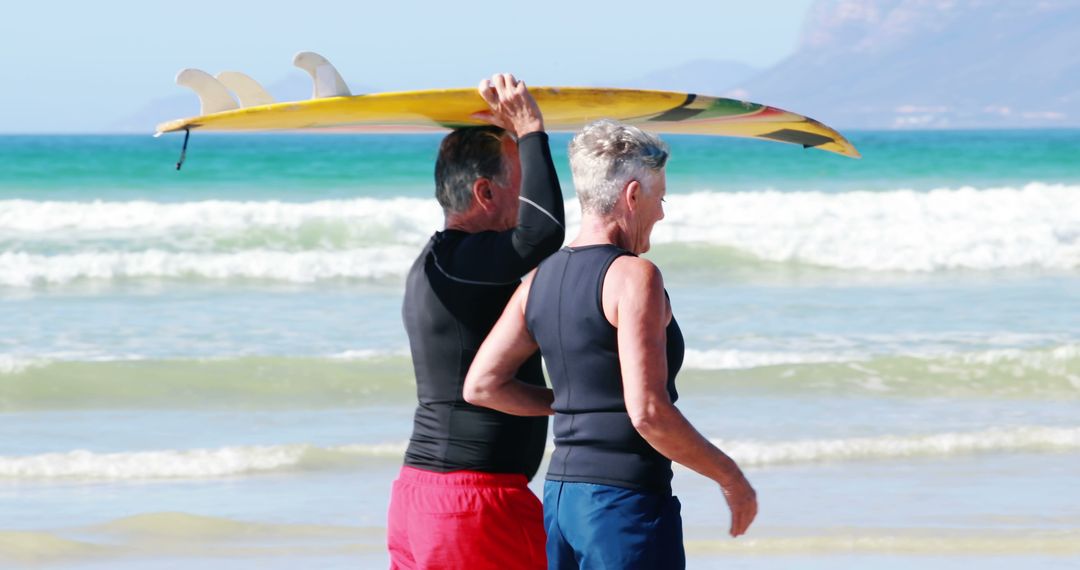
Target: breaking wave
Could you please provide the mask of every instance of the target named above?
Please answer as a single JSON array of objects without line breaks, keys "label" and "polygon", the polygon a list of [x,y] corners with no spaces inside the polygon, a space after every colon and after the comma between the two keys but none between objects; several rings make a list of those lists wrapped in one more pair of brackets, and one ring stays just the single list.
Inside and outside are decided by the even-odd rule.
[{"label": "breaking wave", "polygon": [[[83,279],[265,279],[299,283],[332,279],[377,279],[404,274],[419,246],[441,222],[441,212],[432,200],[360,198],[303,203],[206,201],[182,203],[132,202],[44,202],[11,199],[0,202],[0,286],[19,287],[66,283]],[[1031,183],[1021,187],[872,191],[834,193],[765,191],[670,194],[664,220],[655,227],[653,243],[733,252],[724,263],[792,263],[855,271],[921,272],[1031,268],[1072,271],[1080,267],[1080,187],[1060,184]],[[574,236],[579,219],[577,203],[567,202],[569,235]]]},{"label": "breaking wave", "polygon": [[[415,401],[415,386],[411,361],[405,351],[352,350],[324,357],[246,356],[197,359],[100,359],[91,361],[34,359],[0,356],[0,411],[51,409],[147,408],[178,409],[291,409],[362,406]],[[1080,399],[1080,345],[1067,344],[1041,349],[1000,349],[977,352],[914,356],[859,356],[851,354],[759,352],[730,350],[688,350],[679,381],[680,388],[707,392],[789,394],[812,392],[864,393],[879,397],[975,397]]]},{"label": "breaking wave", "polygon": [[[247,476],[273,473],[361,468],[373,461],[399,461],[406,447],[405,442],[322,447],[306,444],[225,447],[213,449],[169,450],[99,453],[83,450],[27,456],[0,456],[0,479],[35,480],[75,479],[107,480],[196,479]],[[948,457],[987,453],[1056,453],[1080,451],[1080,427],[1035,427],[1027,426],[962,433],[945,433],[841,439],[770,441],[714,440],[741,465],[761,467],[810,463],[905,459],[915,457]]]}]

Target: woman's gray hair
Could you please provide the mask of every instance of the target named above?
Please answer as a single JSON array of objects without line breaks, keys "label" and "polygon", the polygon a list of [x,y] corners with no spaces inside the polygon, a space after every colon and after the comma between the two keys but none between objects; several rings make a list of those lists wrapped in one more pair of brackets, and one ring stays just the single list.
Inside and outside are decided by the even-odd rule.
[{"label": "woman's gray hair", "polygon": [[620,192],[631,180],[643,181],[647,176],[659,174],[665,167],[669,154],[668,146],[657,137],[636,127],[608,119],[602,119],[585,126],[569,143],[569,156],[574,184],[583,212],[603,215],[612,212]]}]

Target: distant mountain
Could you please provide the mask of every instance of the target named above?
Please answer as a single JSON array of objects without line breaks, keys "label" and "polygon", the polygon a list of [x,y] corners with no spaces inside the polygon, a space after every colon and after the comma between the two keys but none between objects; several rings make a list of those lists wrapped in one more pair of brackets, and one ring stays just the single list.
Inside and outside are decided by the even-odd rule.
[{"label": "distant mountain", "polygon": [[774,67],[740,84],[731,95],[781,107],[842,127],[897,128],[951,128],[1080,126],[1080,2],[1069,0],[993,1],[982,0],[819,0],[810,10],[797,52]]},{"label": "distant mountain", "polygon": [[758,73],[762,69],[738,62],[722,60],[709,60],[701,59],[676,66],[662,69],[628,80],[611,82],[605,86],[677,91],[711,95],[721,94]]},{"label": "distant mountain", "polygon": [[[735,97],[777,106],[844,128],[897,128],[1080,127],[1080,0],[818,0],[809,11],[796,52],[770,69],[760,70],[744,64],[719,60],[697,60],[626,80],[608,82],[607,86],[674,90]],[[178,88],[178,96],[154,100],[134,114],[110,125],[120,131],[149,132],[160,121],[198,114],[198,101],[194,94]],[[310,79],[298,69],[287,77],[266,87],[279,102],[310,97]],[[353,86],[353,93],[376,92],[370,86]]]}]

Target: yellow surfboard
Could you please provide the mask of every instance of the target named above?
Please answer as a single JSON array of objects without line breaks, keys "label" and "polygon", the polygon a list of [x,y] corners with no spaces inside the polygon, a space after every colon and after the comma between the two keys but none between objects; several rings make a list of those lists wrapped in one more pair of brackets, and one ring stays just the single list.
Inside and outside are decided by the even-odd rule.
[{"label": "yellow surfboard", "polygon": [[[183,70],[176,80],[199,91],[205,113],[201,116],[174,120],[157,125],[158,134],[196,129],[210,131],[248,131],[314,129],[359,132],[412,132],[441,130],[486,124],[473,115],[489,109],[475,88],[446,89],[351,95],[334,68],[319,55],[307,52],[296,55],[299,67],[305,57],[315,83],[315,98],[301,101],[263,104],[240,107],[229,96],[225,86],[199,70]],[[856,158],[861,155],[839,132],[813,119],[774,107],[732,99],[674,92],[610,88],[569,87],[529,87],[543,113],[547,131],[576,131],[589,122],[603,118],[615,119],[652,132],[757,138],[802,145]],[[254,95],[235,92],[242,103]],[[262,89],[250,81],[256,91]]]}]

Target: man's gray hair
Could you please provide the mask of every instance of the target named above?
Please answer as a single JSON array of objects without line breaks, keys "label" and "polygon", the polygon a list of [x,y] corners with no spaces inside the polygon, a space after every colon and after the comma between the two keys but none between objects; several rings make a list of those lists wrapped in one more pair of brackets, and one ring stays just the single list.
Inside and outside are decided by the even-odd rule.
[{"label": "man's gray hair", "polygon": [[466,212],[471,206],[473,200],[472,189],[474,182],[481,178],[503,181],[507,173],[508,165],[504,164],[502,140],[506,133],[503,129],[493,126],[459,128],[446,136],[441,143],[435,167],[436,198],[446,214]]},{"label": "man's gray hair", "polygon": [[583,212],[603,215],[611,212],[617,201],[620,192],[631,180],[638,180],[644,186],[646,176],[659,174],[665,167],[669,154],[668,146],[657,137],[638,128],[607,119],[602,119],[585,126],[569,143],[569,156],[574,184]]}]

